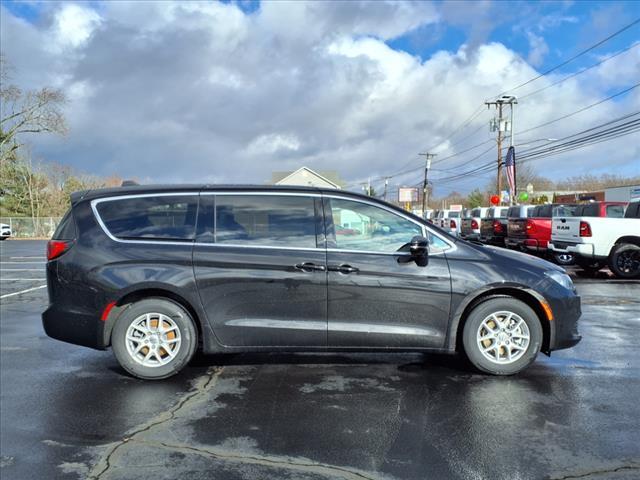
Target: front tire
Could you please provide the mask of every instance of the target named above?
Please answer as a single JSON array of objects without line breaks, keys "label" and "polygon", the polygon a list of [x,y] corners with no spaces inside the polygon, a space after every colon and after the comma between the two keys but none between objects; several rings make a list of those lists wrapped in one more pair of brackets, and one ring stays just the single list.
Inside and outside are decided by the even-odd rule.
[{"label": "front tire", "polygon": [[523,302],[511,297],[500,297],[490,299],[476,306],[469,315],[463,328],[463,345],[465,354],[471,363],[480,371],[496,375],[512,375],[525,369],[534,361],[541,348],[543,337],[542,327],[536,313],[527,305]]},{"label": "front tire", "polygon": [[149,298],[131,304],[118,318],[114,327],[111,341],[114,354],[120,365],[133,376],[147,380],[165,379],[179,372],[193,358],[197,345],[197,331],[193,320],[183,307],[172,301],[161,298]]},{"label": "front tire", "polygon": [[633,244],[626,244],[622,243],[614,247],[614,249],[609,259],[609,267],[617,278],[630,279],[640,278],[640,246]]}]

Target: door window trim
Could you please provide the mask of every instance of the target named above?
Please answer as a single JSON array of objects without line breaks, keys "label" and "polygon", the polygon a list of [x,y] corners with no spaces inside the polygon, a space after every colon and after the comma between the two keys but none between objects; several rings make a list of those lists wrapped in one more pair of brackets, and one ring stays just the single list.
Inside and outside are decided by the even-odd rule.
[{"label": "door window trim", "polygon": [[[97,222],[106,235],[112,240],[121,243],[165,245],[193,245],[222,248],[246,248],[303,251],[319,251],[353,253],[362,253],[380,255],[411,255],[405,252],[387,252],[356,250],[325,247],[293,247],[257,245],[223,244],[198,242],[194,239],[181,241],[171,240],[171,241],[148,239],[143,240],[123,239],[114,236],[105,225],[97,210],[97,205],[104,202],[133,198],[141,198],[171,196],[193,196],[198,198],[198,211],[200,204],[199,197],[203,195],[254,195],[287,196],[300,196],[324,199],[335,198],[377,207],[399,216],[421,227],[423,236],[428,238],[432,235],[447,244],[449,248],[429,252],[429,255],[439,255],[447,251],[451,252],[456,250],[455,244],[442,236],[438,235],[434,230],[403,213],[379,203],[369,201],[356,197],[331,193],[311,192],[290,192],[250,190],[242,191],[220,191],[208,190],[206,191],[189,191],[115,195],[91,200],[90,205]],[[326,218],[323,211],[322,224],[326,226]],[[328,241],[327,232],[324,232],[325,246]]]}]

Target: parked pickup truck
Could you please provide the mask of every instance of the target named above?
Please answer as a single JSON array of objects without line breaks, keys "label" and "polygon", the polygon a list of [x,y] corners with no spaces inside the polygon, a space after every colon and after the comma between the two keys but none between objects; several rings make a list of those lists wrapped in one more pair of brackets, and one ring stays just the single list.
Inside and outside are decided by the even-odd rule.
[{"label": "parked pickup truck", "polygon": [[640,278],[640,200],[630,202],[623,218],[615,217],[603,217],[579,216],[554,218],[552,226],[553,233],[549,248],[555,252],[569,252],[576,255],[576,263],[588,273],[595,273],[607,264],[616,277],[629,279]]},{"label": "parked pickup truck", "polygon": [[481,220],[487,215],[488,207],[478,207],[470,210],[468,217],[461,220],[461,237],[468,240],[480,240],[480,228]]},{"label": "parked pickup truck", "polygon": [[446,232],[454,236],[459,236],[460,229],[461,225],[461,212],[457,211],[448,211],[447,215],[443,218],[442,227]]},{"label": "parked pickup truck", "polygon": [[504,246],[504,242],[507,231],[507,212],[509,207],[490,207],[487,212],[487,216],[481,220],[480,230],[481,236],[480,240],[484,243],[500,246]]},{"label": "parked pickup truck", "polygon": [[[526,221],[526,238],[524,242],[524,246],[527,252],[540,255],[547,255],[548,245],[551,238],[551,228],[552,218],[558,216],[571,217],[577,205],[573,204],[568,205],[558,204],[547,204],[536,206]],[[559,263],[567,264],[572,263],[573,258],[567,256],[567,252],[558,252],[557,256],[554,252],[554,259]]]},{"label": "parked pickup truck", "polygon": [[526,220],[534,210],[535,206],[527,205],[509,207],[507,214],[507,236],[505,240],[505,247],[520,250],[524,249],[524,243],[527,237],[526,234]]}]

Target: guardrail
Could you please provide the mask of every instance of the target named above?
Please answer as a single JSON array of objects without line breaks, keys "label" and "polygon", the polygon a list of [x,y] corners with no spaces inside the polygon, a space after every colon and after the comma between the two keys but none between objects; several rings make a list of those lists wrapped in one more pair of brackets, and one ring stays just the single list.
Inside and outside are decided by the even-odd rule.
[{"label": "guardrail", "polygon": [[29,217],[0,217],[0,223],[6,224],[10,226],[13,238],[28,238],[45,237],[50,238],[55,231],[62,217],[39,217],[35,218]]}]

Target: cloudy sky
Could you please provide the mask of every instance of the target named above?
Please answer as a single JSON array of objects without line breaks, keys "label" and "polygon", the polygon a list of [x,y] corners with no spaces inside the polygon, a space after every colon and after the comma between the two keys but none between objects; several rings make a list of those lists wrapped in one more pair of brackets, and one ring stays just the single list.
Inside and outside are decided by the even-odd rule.
[{"label": "cloudy sky", "polygon": [[[410,185],[420,180],[422,160],[417,154],[428,149],[439,155],[431,175],[438,195],[485,185],[493,172],[481,172],[451,181],[447,176],[482,165],[496,156],[490,143],[469,149],[494,137],[487,127],[493,112],[479,107],[491,99],[557,65],[640,17],[635,2],[384,2],[150,2],[0,2],[1,51],[12,65],[12,81],[27,89],[53,85],[64,90],[69,100],[65,110],[70,130],[66,138],[44,137],[33,139],[35,156],[68,164],[84,172],[156,182],[264,183],[273,171],[292,170],[304,165],[317,170],[335,170],[350,183],[408,170],[390,182]],[[520,134],[524,130],[576,111],[640,82],[640,23],[567,65],[510,93],[522,97],[516,110],[516,143],[562,138],[640,109],[640,87],[551,125]],[[554,178],[587,173],[640,174],[640,133],[532,162],[538,173]],[[544,91],[524,97],[615,54],[619,55]],[[456,128],[475,113],[471,122],[456,132]]]}]

